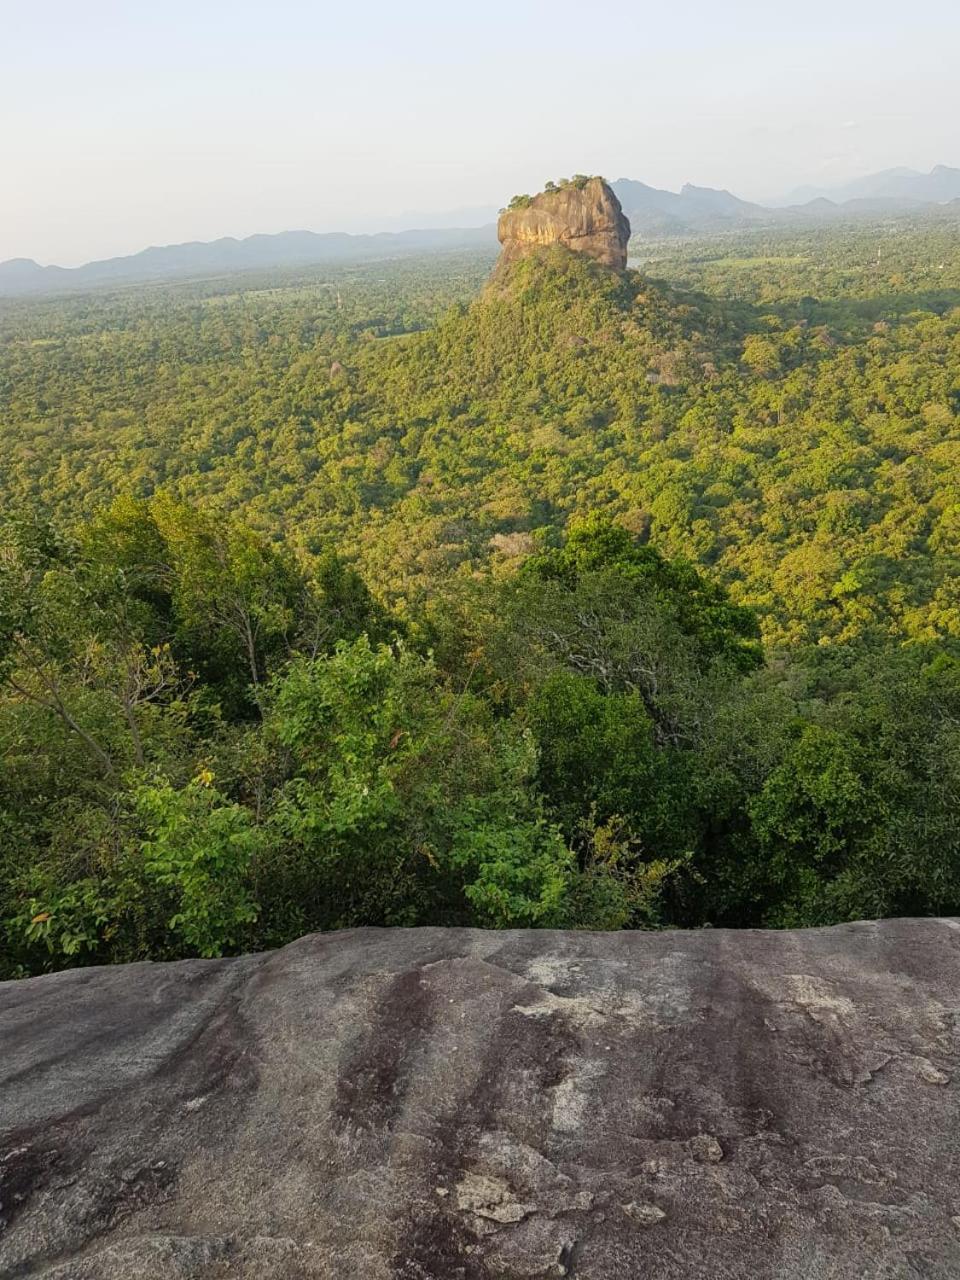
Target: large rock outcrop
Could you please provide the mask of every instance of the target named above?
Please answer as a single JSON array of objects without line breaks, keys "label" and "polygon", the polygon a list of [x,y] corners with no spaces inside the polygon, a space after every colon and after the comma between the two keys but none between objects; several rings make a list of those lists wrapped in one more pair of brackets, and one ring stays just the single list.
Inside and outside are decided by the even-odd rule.
[{"label": "large rock outcrop", "polygon": [[566,184],[556,189],[545,191],[534,197],[523,207],[507,209],[499,216],[498,237],[502,246],[500,267],[540,248],[559,244],[616,270],[626,268],[630,225],[623,213],[618,199],[608,184],[601,178],[590,178],[584,185]]},{"label": "large rock outcrop", "polygon": [[0,1276],[54,1280],[213,1280],[214,1276],[268,1280],[517,1280],[521,1278],[827,1280],[960,1276],[960,923],[927,919],[798,932],[722,931],[601,934],[370,929],[307,938],[276,953],[235,959],[80,970],[0,986]]}]

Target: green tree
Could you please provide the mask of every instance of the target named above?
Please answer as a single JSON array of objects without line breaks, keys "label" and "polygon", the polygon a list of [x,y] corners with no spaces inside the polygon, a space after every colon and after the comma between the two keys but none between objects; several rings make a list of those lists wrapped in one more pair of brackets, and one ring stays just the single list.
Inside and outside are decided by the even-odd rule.
[{"label": "green tree", "polygon": [[374,647],[364,637],[351,644],[341,643],[332,656],[310,662],[299,658],[273,687],[266,729],[289,754],[291,775],[278,796],[271,820],[287,876],[271,869],[268,878],[280,891],[270,909],[279,920],[293,913],[330,927],[359,923],[415,923],[429,919],[494,924],[544,923],[558,917],[570,869],[568,851],[556,831],[545,822],[530,780],[536,763],[531,741],[508,725],[496,722],[475,696],[445,691],[431,662],[403,648]]},{"label": "green tree", "polygon": [[256,704],[270,661],[289,650],[307,590],[303,575],[287,548],[275,546],[237,520],[220,519],[180,503],[159,499],[152,508],[169,555],[172,602],[181,642],[216,663],[217,659],[243,664]]}]

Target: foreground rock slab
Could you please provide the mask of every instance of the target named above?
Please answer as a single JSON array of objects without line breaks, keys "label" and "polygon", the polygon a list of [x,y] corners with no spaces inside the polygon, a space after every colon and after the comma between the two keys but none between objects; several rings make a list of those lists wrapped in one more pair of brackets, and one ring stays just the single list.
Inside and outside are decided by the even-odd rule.
[{"label": "foreground rock slab", "polygon": [[960,1276],[960,922],[906,920],[791,933],[719,931],[615,934],[371,929],[308,937],[276,953],[233,959],[81,970],[0,986],[0,1276],[64,1280],[185,1279],[468,1280],[770,1277],[782,1280]]}]

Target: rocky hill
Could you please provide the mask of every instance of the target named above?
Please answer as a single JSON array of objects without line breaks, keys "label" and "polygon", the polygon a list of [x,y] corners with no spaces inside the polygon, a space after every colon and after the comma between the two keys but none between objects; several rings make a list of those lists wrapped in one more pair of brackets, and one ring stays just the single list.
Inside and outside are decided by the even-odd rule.
[{"label": "rocky hill", "polygon": [[502,246],[500,266],[507,265],[533,251],[558,244],[616,270],[623,270],[626,266],[630,225],[613,190],[602,178],[594,177],[586,180],[568,182],[548,189],[533,197],[517,197],[501,215],[498,224],[498,237]]},{"label": "rocky hill", "polygon": [[235,959],[80,970],[0,985],[0,1275],[65,1280],[256,1278],[260,1280],[473,1280],[749,1277],[753,1280],[919,1276],[946,1279],[960,1274],[960,1148],[957,1143],[960,1048],[960,922],[932,920],[867,923],[803,932],[588,933],[365,930],[307,937],[281,951]]},{"label": "rocky hill", "polygon": [[[857,222],[922,213],[931,217],[954,213],[960,194],[960,170],[939,164],[927,175],[903,168],[872,175],[835,189],[802,188],[770,207],[743,200],[726,190],[685,184],[678,193],[622,177],[608,187],[599,178],[590,181],[605,189],[597,232],[584,237],[575,228],[572,211],[579,206],[586,220],[599,216],[583,199],[575,199],[576,183],[561,184],[564,199],[549,190],[536,197],[526,197],[505,215],[512,257],[523,253],[533,243],[565,243],[617,266],[619,233],[628,222],[636,239],[710,235],[767,226],[813,228],[825,222]],[[0,261],[0,298],[41,296],[159,281],[199,278],[235,272],[381,260],[410,255],[495,250],[496,242],[491,209],[480,206],[448,212],[382,216],[383,230],[375,234],[321,233],[294,231],[151,247],[134,254],[87,263],[79,267],[42,266],[28,257]],[[620,223],[608,197],[611,191],[625,221]]]}]

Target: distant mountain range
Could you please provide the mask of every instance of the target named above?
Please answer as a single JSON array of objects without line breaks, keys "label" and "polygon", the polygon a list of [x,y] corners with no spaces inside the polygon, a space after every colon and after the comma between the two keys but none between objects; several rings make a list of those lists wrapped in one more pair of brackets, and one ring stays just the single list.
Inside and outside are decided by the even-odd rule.
[{"label": "distant mountain range", "polygon": [[183,278],[193,278],[243,270],[330,264],[466,249],[498,247],[494,226],[474,228],[412,230],[363,235],[301,231],[254,235],[243,239],[228,237],[209,242],[194,242],[146,249],[136,254],[93,262],[75,268],[43,267],[30,259],[14,259],[0,263],[0,296],[21,296]]},{"label": "distant mountain range", "polygon": [[914,203],[946,203],[960,198],[960,169],[939,165],[926,174],[907,168],[894,168],[854,180],[836,187],[820,188],[809,186],[798,188],[783,203],[787,205],[804,204],[817,199],[827,199],[834,203],[865,200],[893,200]]},{"label": "distant mountain range", "polygon": [[908,169],[895,169],[865,177],[828,191],[803,187],[778,206],[766,206],[742,200],[727,191],[686,185],[677,193],[653,188],[639,182],[621,178],[612,184],[636,236],[662,236],[716,232],[758,225],[801,225],[805,223],[900,214],[942,206],[960,200],[960,169],[938,166],[927,175]]},{"label": "distant mountain range", "polygon": [[[426,228],[359,235],[297,231],[149,248],[133,255],[93,262],[77,268],[43,267],[28,258],[0,262],[0,297],[40,295],[108,286],[208,276],[235,271],[330,264],[468,249],[497,249],[496,226],[450,226],[459,216],[492,217],[492,211],[478,209],[452,214],[422,215]],[[612,184],[637,239],[712,233],[761,226],[799,226],[851,219],[890,216],[945,207],[960,216],[960,169],[939,165],[927,174],[900,167],[864,177],[832,189],[801,188],[779,204],[766,206],[745,201],[725,190],[686,185],[678,192],[659,189],[635,180],[619,179]]]},{"label": "distant mountain range", "polygon": [[773,215],[770,210],[740,199],[727,191],[686,185],[678,193],[651,187],[641,182],[627,179],[619,179],[611,184],[630,222],[633,236],[655,237],[720,230],[752,223],[769,223]]}]

